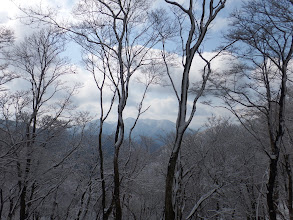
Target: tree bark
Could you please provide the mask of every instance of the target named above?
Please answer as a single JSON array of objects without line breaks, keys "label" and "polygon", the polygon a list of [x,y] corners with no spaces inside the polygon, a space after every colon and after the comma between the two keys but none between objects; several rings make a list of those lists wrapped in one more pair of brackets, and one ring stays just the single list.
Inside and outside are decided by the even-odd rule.
[{"label": "tree bark", "polygon": [[179,133],[181,134],[177,134],[177,136],[174,147],[177,150],[173,152],[172,152],[171,156],[169,160],[167,171],[166,183],[165,190],[165,220],[170,220],[175,219],[175,214],[173,206],[173,187],[175,170],[181,144],[183,135],[183,133]]},{"label": "tree bark", "polygon": [[[117,110],[120,114],[119,115],[118,120],[115,137],[115,150],[113,162],[114,166],[114,197],[115,213],[114,211],[115,220],[121,220],[122,218],[122,210],[120,200],[120,184],[119,165],[119,154],[120,148],[123,142],[124,134],[124,126],[122,118],[122,111]],[[121,110],[120,108],[121,106],[118,108]],[[121,104],[121,99],[120,102]]]},{"label": "tree bark", "polygon": [[26,194],[27,188],[25,184],[22,188],[22,189],[20,197],[20,220],[25,220],[27,218],[26,207]]},{"label": "tree bark", "polygon": [[278,155],[277,158],[272,158],[270,159],[270,163],[269,170],[270,168],[269,176],[269,180],[267,186],[267,191],[268,189],[267,196],[267,203],[269,211],[269,216],[270,220],[276,220],[277,214],[277,208],[275,195],[276,191],[277,183],[276,185],[276,180],[278,169],[277,170],[278,159]]},{"label": "tree bark", "polygon": [[284,154],[285,163],[285,167],[288,178],[288,191],[287,189],[288,196],[287,194],[288,198],[287,201],[289,213],[289,219],[292,220],[293,220],[293,184],[292,172],[289,160],[289,156],[287,153],[285,156]]}]

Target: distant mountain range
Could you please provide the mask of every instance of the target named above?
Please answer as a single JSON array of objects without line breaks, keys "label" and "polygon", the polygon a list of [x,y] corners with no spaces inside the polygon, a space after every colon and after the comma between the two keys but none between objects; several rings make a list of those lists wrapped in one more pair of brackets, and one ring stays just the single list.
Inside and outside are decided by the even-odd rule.
[{"label": "distant mountain range", "polygon": [[[169,134],[175,132],[176,124],[168,120],[141,119],[139,119],[133,131],[132,132],[131,139],[137,143],[141,143],[143,147],[144,146],[148,148],[151,152],[155,151],[165,144],[164,141],[164,137]],[[109,122],[104,122],[103,129],[103,135],[113,135],[116,130],[116,122],[107,121]],[[128,139],[130,130],[136,120],[133,118],[128,118],[124,120],[125,130],[125,141],[129,140]],[[99,120],[93,120],[86,128],[86,132],[92,134],[97,134],[99,126]],[[103,144],[107,149],[111,149],[113,144],[111,141],[107,141]],[[151,138],[151,142],[146,146],[144,140],[146,139],[141,137]],[[111,150],[108,152],[113,153]]]},{"label": "distant mountain range", "polygon": [[[139,119],[132,133],[132,137],[135,138],[142,136],[150,137],[155,139],[161,136],[164,136],[172,132],[175,132],[175,127],[176,127],[175,123],[172,122],[168,120],[164,120],[144,119]],[[114,134],[116,127],[116,122],[104,122],[103,133],[107,135],[109,135]],[[133,125],[136,119],[132,118],[128,118],[124,120],[125,128],[125,136],[128,137],[130,130]],[[87,127],[94,130],[96,130],[99,126],[99,121],[95,120]]]}]

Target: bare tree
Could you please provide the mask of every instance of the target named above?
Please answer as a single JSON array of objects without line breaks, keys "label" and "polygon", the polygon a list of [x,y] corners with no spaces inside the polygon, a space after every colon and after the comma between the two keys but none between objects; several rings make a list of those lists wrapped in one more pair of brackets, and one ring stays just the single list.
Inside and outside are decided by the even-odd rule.
[{"label": "bare tree", "polygon": [[[220,11],[225,7],[226,0],[222,0],[216,1],[212,0],[208,1],[200,1],[200,12],[197,7],[198,2],[190,0],[187,6],[186,6],[174,1],[164,0],[170,5],[176,8],[175,13],[179,27],[178,35],[181,40],[182,52],[182,64],[183,68],[181,86],[178,92],[175,87],[167,66],[167,71],[178,102],[178,114],[176,124],[176,135],[168,165],[165,190],[165,209],[164,211],[166,220],[177,219],[175,211],[177,209],[175,206],[173,193],[174,191],[173,185],[175,176],[177,162],[182,142],[182,138],[192,119],[196,111],[197,102],[205,90],[206,84],[211,72],[211,62],[202,57],[200,47],[212,22],[217,16]],[[187,115],[187,102],[190,95],[189,91],[190,81],[190,71],[193,60],[196,53],[199,53],[202,58],[206,63],[202,77],[201,85],[196,90],[197,92],[193,100],[190,116]],[[163,53],[163,59],[166,61],[165,53]]]},{"label": "bare tree", "polygon": [[[112,109],[115,100],[116,94],[116,89],[114,89],[112,97],[110,97],[110,105],[107,110],[104,103],[105,101],[105,97],[104,93],[106,88],[110,89],[111,88],[107,78],[108,76],[107,74],[108,64],[106,55],[103,50],[100,50],[98,54],[96,50],[96,56],[93,54],[88,55],[87,53],[84,61],[86,65],[86,69],[91,72],[94,79],[96,85],[99,91],[99,100],[100,114],[99,118],[98,141],[98,146],[99,164],[99,168],[101,183],[101,187],[102,191],[101,200],[102,219],[108,219],[112,211],[113,207],[112,204],[114,203],[110,200],[110,204],[107,204],[107,187],[105,174],[104,161],[103,138],[103,131],[104,125],[103,127],[105,121],[108,117]],[[99,60],[103,64],[99,65]]]},{"label": "bare tree", "polygon": [[256,148],[259,144],[245,128],[240,125],[234,124],[232,120],[215,117],[210,117],[203,131],[193,134],[185,136],[181,152],[183,158],[182,163],[183,166],[184,186],[183,190],[186,191],[185,200],[185,209],[184,216],[192,218],[221,219],[250,219],[265,218],[265,189],[266,174],[267,166],[266,168],[267,159],[261,148]]},{"label": "bare tree", "polygon": [[[8,215],[9,219],[19,215],[19,219],[26,219],[38,216],[37,211],[38,205],[44,201],[46,197],[56,190],[62,179],[58,179],[57,183],[47,188],[42,186],[43,182],[49,182],[47,174],[55,168],[69,156],[65,156],[59,163],[51,167],[41,166],[46,160],[41,161],[40,158],[51,141],[54,141],[54,137],[60,135],[72,122],[72,116],[71,112],[73,108],[70,98],[76,91],[77,86],[69,87],[62,81],[62,77],[69,74],[73,74],[74,70],[69,64],[67,58],[59,58],[65,47],[64,39],[61,34],[52,29],[46,29],[27,37],[23,42],[13,48],[8,52],[6,57],[12,67],[20,73],[19,83],[22,83],[23,88],[21,88],[12,95],[7,94],[5,98],[1,101],[2,115],[4,118],[2,130],[7,135],[7,140],[3,142],[5,150],[1,152],[1,157],[3,164],[7,163],[14,168],[11,170],[17,174],[17,183],[13,191],[17,192],[15,200],[11,202],[11,208]],[[16,214],[16,210],[19,210],[19,214]]]},{"label": "bare tree", "polygon": [[12,42],[13,44],[14,39],[14,35],[13,31],[12,31],[9,29],[3,26],[1,26],[0,29],[0,49],[4,49],[2,48],[4,47],[11,44]]},{"label": "bare tree", "polygon": [[[229,79],[224,77],[227,81],[221,81],[222,85],[218,84],[220,87],[225,86],[224,93],[225,100],[232,112],[241,120],[249,117],[250,122],[254,118],[256,113],[262,115],[266,123],[268,141],[264,142],[258,138],[261,131],[255,130],[248,126],[250,130],[263,146],[269,158],[269,175],[267,185],[267,200],[268,214],[270,219],[277,219],[278,207],[278,185],[277,180],[278,172],[278,165],[285,128],[287,89],[287,83],[289,79],[289,64],[292,59],[293,50],[292,13],[292,5],[288,0],[274,1],[259,1],[253,0],[244,4],[241,10],[236,12],[233,16],[233,25],[228,38],[230,40],[237,40],[239,44],[233,49],[239,60],[243,59],[245,63],[241,64],[237,63],[229,76]],[[248,115],[248,109],[253,109],[254,113]],[[240,106],[244,107],[243,111],[240,111]],[[269,150],[265,145],[270,146]]]},{"label": "bare tree", "polygon": [[286,98],[287,100],[286,108],[285,129],[284,139],[282,145],[284,146],[280,149],[282,154],[280,159],[281,163],[281,171],[283,175],[284,178],[280,180],[284,183],[283,185],[283,189],[285,192],[284,197],[286,197],[286,204],[289,212],[289,216],[290,220],[292,220],[293,218],[293,185],[292,164],[293,166],[292,157],[292,143],[293,145],[292,128],[291,124],[292,116],[292,110],[291,112],[292,106],[292,91],[291,87],[292,85],[293,84],[289,83],[288,88],[288,94]]},{"label": "bare tree", "polygon": [[[3,50],[7,47],[12,45],[14,41],[14,35],[13,31],[10,30],[3,26],[0,26],[0,54],[2,54]],[[0,86],[11,80],[17,76],[11,72],[7,70],[7,63],[6,63],[4,58],[2,57],[0,57],[0,74],[1,72],[0,79]],[[4,89],[0,87],[0,91],[2,91]]]},{"label": "bare tree", "polygon": [[[94,65],[100,67],[99,72],[102,76],[98,79],[103,81],[103,76],[110,83],[117,99],[117,126],[115,134],[114,154],[113,163],[114,181],[113,198],[109,203],[107,208],[104,196],[102,204],[103,219],[107,219],[112,210],[114,210],[114,216],[118,219],[122,219],[122,212],[120,194],[120,190],[121,180],[119,172],[119,152],[124,140],[125,131],[124,124],[123,113],[126,107],[133,76],[141,66],[146,65],[151,62],[150,50],[160,39],[160,35],[152,29],[154,21],[148,18],[150,9],[148,2],[139,0],[123,1],[113,1],[93,0],[89,1],[81,0],[77,5],[73,13],[75,19],[73,23],[62,24],[56,20],[54,9],[45,11],[41,8],[35,9],[31,8],[27,9],[22,9],[27,15],[28,21],[33,23],[38,22],[53,25],[66,32],[83,48],[97,57],[100,63]],[[107,115],[102,113],[100,119],[105,120]],[[98,84],[99,91],[101,91],[101,84]],[[140,112],[145,111],[140,107]],[[103,189],[103,195],[105,194]]]},{"label": "bare tree", "polygon": [[[111,59],[109,59],[109,55],[103,48],[98,52],[96,47],[95,49],[95,54],[86,55],[85,61],[88,69],[92,75],[99,91],[100,110],[98,134],[98,143],[99,165],[102,192],[101,199],[101,210],[105,210],[102,214],[104,219],[107,219],[111,213],[113,208],[113,198],[107,198],[107,189],[109,190],[112,181],[106,181],[104,166],[104,160],[105,154],[103,144],[103,126],[110,113],[113,108],[118,89],[113,83],[111,76],[109,73],[109,69],[113,68],[111,65]],[[127,169],[134,169],[131,171],[127,171],[128,175],[132,175],[142,169],[137,169],[138,166],[131,167],[132,163],[134,149],[132,149],[132,140],[131,136],[139,118],[148,108],[143,108],[143,102],[146,96],[147,91],[151,84],[157,83],[163,73],[157,68],[158,61],[150,61],[146,66],[141,67],[142,70],[136,78],[138,83],[143,84],[144,90],[140,101],[137,107],[137,116],[132,125],[129,131],[128,140],[128,148],[124,150],[124,154],[125,158],[119,163],[124,163],[123,168],[119,170],[121,177],[120,184],[131,178],[130,176],[126,177],[123,173]],[[109,100],[109,107],[105,107],[105,103]],[[109,90],[112,90],[112,95],[109,97]],[[104,94],[108,89],[108,93]],[[110,202],[106,203],[108,199]]]},{"label": "bare tree", "polygon": [[[75,13],[78,18],[82,21],[80,25],[75,26],[72,33],[76,34],[76,41],[89,51],[94,52],[100,50],[102,55],[103,69],[102,74],[106,75],[107,79],[111,82],[113,90],[117,95],[118,100],[117,115],[117,126],[115,134],[114,155],[113,160],[114,182],[113,199],[108,209],[103,209],[103,218],[107,219],[111,211],[114,206],[114,215],[116,219],[122,219],[122,211],[120,195],[120,190],[121,180],[119,170],[119,152],[124,140],[125,131],[124,124],[123,113],[126,106],[129,94],[129,90],[131,86],[131,79],[134,73],[143,65],[146,65],[151,61],[147,59],[149,51],[158,40],[156,35],[150,32],[152,24],[149,22],[147,14],[148,8],[147,2],[137,1],[81,1]],[[139,24],[141,28],[135,28]],[[105,206],[104,201],[102,206]]]}]

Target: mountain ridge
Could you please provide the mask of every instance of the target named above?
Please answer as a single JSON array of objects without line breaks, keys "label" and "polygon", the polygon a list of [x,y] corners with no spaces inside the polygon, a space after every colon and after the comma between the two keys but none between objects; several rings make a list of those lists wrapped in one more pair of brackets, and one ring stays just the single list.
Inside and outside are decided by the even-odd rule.
[{"label": "mountain ridge", "polygon": [[[176,127],[175,123],[165,119],[164,120],[148,119],[139,119],[135,127],[132,132],[132,137],[135,138],[140,136],[144,136],[154,138],[156,138],[162,135],[166,135],[172,132],[175,132],[175,127]],[[116,122],[110,121],[105,121],[104,123],[103,130],[103,134],[110,135],[114,133],[116,128]],[[129,117],[124,120],[125,132],[125,136],[128,136],[131,128],[136,120],[133,118]],[[88,127],[88,129],[90,128],[95,130],[99,128],[99,120],[93,120]]]}]

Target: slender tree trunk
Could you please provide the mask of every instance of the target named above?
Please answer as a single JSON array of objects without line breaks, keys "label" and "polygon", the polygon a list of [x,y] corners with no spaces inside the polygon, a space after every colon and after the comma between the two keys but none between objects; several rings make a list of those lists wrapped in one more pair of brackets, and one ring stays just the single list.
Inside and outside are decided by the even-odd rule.
[{"label": "slender tree trunk", "polygon": [[115,212],[115,219],[117,220],[121,220],[122,218],[122,211],[120,201],[120,185],[119,168],[118,161],[119,149],[117,148],[115,149],[114,164],[114,194]]},{"label": "slender tree trunk", "polygon": [[[119,42],[118,47],[119,72],[120,80],[120,85],[121,91],[118,91],[119,102],[118,107],[118,119],[116,131],[115,136],[115,150],[113,162],[114,166],[114,195],[115,215],[115,219],[117,220],[121,220],[122,218],[122,211],[120,199],[120,186],[119,163],[119,151],[124,139],[124,133],[123,112],[124,108],[125,108],[128,96],[129,75],[126,77],[124,77],[124,66],[122,53],[123,47],[122,43],[124,35],[126,30],[127,24],[126,20],[127,16],[126,16],[123,21],[123,31],[120,37],[117,38],[118,42]],[[116,86],[117,90],[118,90],[117,84]]]},{"label": "slender tree trunk", "polygon": [[14,207],[13,200],[10,196],[9,201],[10,199],[9,206],[8,220],[11,220],[13,216],[14,212],[13,205]]},{"label": "slender tree trunk", "polygon": [[[36,129],[36,110],[34,110],[34,115],[31,120],[32,121],[27,125],[26,132],[26,137],[27,141],[26,146],[27,153],[26,154],[26,161],[24,173],[23,182],[19,182],[19,185],[23,187],[21,189],[20,202],[20,220],[24,220],[27,219],[28,215],[27,210],[26,195],[27,197],[27,180],[30,172],[31,164],[31,149],[33,144],[34,144]],[[30,130],[31,122],[33,122],[32,131],[31,133]]]},{"label": "slender tree trunk", "polygon": [[293,184],[292,172],[289,160],[289,155],[287,154],[288,155],[284,155],[285,162],[285,166],[286,172],[288,176],[288,199],[287,201],[289,213],[289,219],[292,220],[293,220],[293,188],[292,190]]},{"label": "slender tree trunk", "polygon": [[[280,148],[282,139],[284,134],[285,114],[285,109],[287,90],[287,67],[288,61],[286,61],[280,70],[282,71],[282,79],[281,83],[280,96],[278,104],[279,104],[278,125],[276,134],[275,141],[272,141],[273,139],[272,131],[270,134],[271,144],[272,157],[270,159],[270,165],[269,180],[267,186],[268,191],[267,194],[267,203],[269,211],[269,214],[270,220],[276,220],[277,218],[277,212],[278,206],[277,201],[278,203],[277,192],[277,184],[276,180],[278,172],[278,164]],[[292,43],[291,48],[291,53],[292,55],[293,48]]]},{"label": "slender tree trunk", "polygon": [[293,220],[293,205],[292,207],[293,203],[292,205],[293,196],[292,183],[293,185],[292,175],[291,168],[289,171],[290,174],[288,174],[288,188],[289,186],[288,191],[288,202],[289,216],[290,220]]},{"label": "slender tree trunk", "polygon": [[25,220],[27,218],[26,207],[26,193],[27,189],[26,185],[23,185],[20,197],[20,220]]},{"label": "slender tree trunk", "polygon": [[183,133],[179,133],[176,138],[174,146],[175,151],[173,151],[169,160],[167,171],[166,183],[165,190],[165,220],[171,220],[175,219],[175,214],[173,206],[173,188],[174,178],[176,166],[177,161],[182,141]]},{"label": "slender tree trunk", "polygon": [[276,220],[277,214],[277,208],[276,199],[275,197],[277,185],[276,183],[276,179],[278,171],[277,167],[278,161],[278,156],[275,158],[271,158],[270,161],[270,165],[269,180],[267,186],[267,191],[268,189],[267,196],[267,203],[269,211],[269,216],[270,220]]},{"label": "slender tree trunk", "polygon": [[124,125],[122,119],[122,112],[121,110],[121,115],[119,115],[118,123],[117,125],[115,137],[115,150],[113,162],[114,166],[114,199],[115,211],[114,216],[115,214],[115,220],[121,220],[122,218],[122,210],[120,200],[120,184],[119,165],[119,154],[120,148],[122,144],[124,135]]},{"label": "slender tree trunk", "polygon": [[102,218],[103,220],[107,220],[109,216],[109,212],[106,211],[106,189],[105,185],[104,170],[104,159],[103,155],[102,142],[103,122],[104,121],[100,120],[100,127],[98,141],[98,148],[100,163],[100,175],[102,187]]},{"label": "slender tree trunk", "polygon": [[3,191],[1,187],[0,189],[0,220],[2,219],[2,213],[4,204],[3,197]]}]

